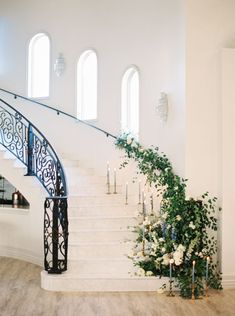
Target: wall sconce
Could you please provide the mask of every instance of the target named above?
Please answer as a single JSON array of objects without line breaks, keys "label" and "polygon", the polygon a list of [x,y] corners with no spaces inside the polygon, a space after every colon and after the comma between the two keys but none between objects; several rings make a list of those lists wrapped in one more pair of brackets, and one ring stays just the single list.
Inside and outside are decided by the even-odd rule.
[{"label": "wall sconce", "polygon": [[65,67],[65,61],[63,56],[62,53],[59,53],[59,55],[55,61],[54,66],[54,70],[57,76],[59,77],[63,74]]},{"label": "wall sconce", "polygon": [[162,122],[166,122],[168,114],[168,101],[167,94],[163,92],[161,92],[160,95],[160,97],[158,101],[158,105],[156,106],[156,110],[160,119]]}]

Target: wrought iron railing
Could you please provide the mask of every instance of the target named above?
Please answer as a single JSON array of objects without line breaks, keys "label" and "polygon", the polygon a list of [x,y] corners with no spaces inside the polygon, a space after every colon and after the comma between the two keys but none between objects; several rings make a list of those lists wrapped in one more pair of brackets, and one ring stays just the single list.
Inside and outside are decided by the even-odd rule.
[{"label": "wrought iron railing", "polygon": [[27,176],[36,176],[47,191],[49,195],[44,204],[44,256],[45,270],[51,273],[60,273],[67,270],[68,229],[67,204],[67,194],[65,174],[60,161],[55,151],[43,134],[24,116],[4,100],[0,99],[0,143],[23,163],[27,168]]}]

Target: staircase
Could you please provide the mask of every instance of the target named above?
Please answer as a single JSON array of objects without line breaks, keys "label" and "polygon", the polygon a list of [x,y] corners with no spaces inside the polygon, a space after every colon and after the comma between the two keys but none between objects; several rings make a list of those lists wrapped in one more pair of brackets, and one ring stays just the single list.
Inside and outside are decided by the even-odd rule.
[{"label": "staircase", "polygon": [[[55,151],[43,134],[25,117],[4,100],[0,99],[1,118],[0,123],[0,142],[3,146],[5,164],[9,158],[6,151],[11,152],[11,161],[15,162],[17,158],[21,161],[22,177],[26,181],[34,181],[37,188],[41,185],[45,189],[42,195],[46,198],[44,205],[44,267],[46,271],[41,271],[41,285],[44,289],[54,291],[155,291],[168,280],[151,277],[140,277],[127,255],[131,252],[136,235],[127,227],[138,223],[138,197],[134,194],[128,196],[127,206],[121,183],[117,185],[117,194],[107,194],[106,177],[96,174],[95,170],[79,166],[78,161],[65,158],[62,164]],[[43,106],[60,114],[74,118],[70,115],[38,102],[26,98],[4,90],[11,95]],[[103,130],[84,121],[78,121],[113,138],[117,137]],[[12,181],[27,198],[27,191],[31,196],[31,190],[22,191],[22,186]],[[29,177],[24,177],[26,170]],[[34,229],[35,221],[33,221],[32,229]],[[67,213],[67,199],[69,208]],[[14,173],[13,168],[9,175]],[[23,231],[28,232],[27,228]]]},{"label": "staircase", "polygon": [[42,270],[41,277],[41,287],[47,290],[58,291],[156,291],[166,280],[153,277],[140,277],[135,275],[136,271],[131,260],[126,257],[131,252],[135,235],[128,227],[135,225],[138,221],[138,197],[134,195],[128,197],[128,205],[125,205],[125,194],[122,193],[123,189],[121,185],[116,186],[118,194],[107,194],[106,177],[97,175],[93,169],[83,168],[79,167],[79,162],[67,159],[63,161],[67,178],[69,195],[68,200],[69,233],[68,256],[68,271],[60,275],[51,275]]}]

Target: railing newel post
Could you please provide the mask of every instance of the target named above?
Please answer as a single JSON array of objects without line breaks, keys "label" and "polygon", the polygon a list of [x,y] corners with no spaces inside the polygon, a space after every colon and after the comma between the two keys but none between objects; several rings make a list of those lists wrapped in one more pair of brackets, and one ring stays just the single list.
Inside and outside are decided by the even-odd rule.
[{"label": "railing newel post", "polygon": [[33,154],[34,148],[34,137],[32,125],[29,122],[28,129],[28,134],[27,136],[28,140],[27,157],[27,162],[28,160],[27,167],[27,172],[26,176],[30,176],[35,175],[34,164]]}]

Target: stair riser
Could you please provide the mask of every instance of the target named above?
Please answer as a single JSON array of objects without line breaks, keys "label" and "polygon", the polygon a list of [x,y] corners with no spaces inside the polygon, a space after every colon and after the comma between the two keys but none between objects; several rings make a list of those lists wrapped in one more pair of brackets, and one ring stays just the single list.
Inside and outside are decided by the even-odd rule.
[{"label": "stair riser", "polygon": [[70,273],[85,274],[106,274],[110,275],[117,276],[121,274],[125,274],[128,276],[129,273],[135,273],[136,269],[133,265],[132,261],[130,260],[106,260],[99,262],[99,260],[79,260],[77,261],[69,261],[68,264],[68,272]]},{"label": "stair riser", "polygon": [[[107,187],[103,185],[99,185],[99,186],[93,184],[89,185],[80,184],[80,185],[69,187],[69,193],[70,195],[77,194],[85,196],[96,195],[105,195],[107,192]],[[122,186],[117,186],[116,191],[120,194],[122,191]],[[114,191],[114,189],[112,185],[109,191],[113,193]]]},{"label": "stair riser", "polygon": [[[125,196],[118,194],[114,195],[114,194],[107,195],[109,194],[102,194],[104,195],[96,196],[70,196],[68,199],[69,206],[73,207],[78,206],[87,206],[95,204],[108,205],[121,205],[125,206]],[[134,196],[128,198],[128,203],[137,205],[138,201]]]},{"label": "stair riser", "polygon": [[86,259],[95,258],[99,259],[104,258],[108,258],[112,259],[113,258],[126,259],[128,254],[131,252],[133,245],[132,243],[119,243],[121,244],[110,245],[106,244],[82,245],[69,245],[69,254],[68,256],[69,260],[77,260],[83,258],[88,258]]},{"label": "stair riser", "polygon": [[100,231],[80,232],[76,232],[70,231],[69,238],[69,243],[86,242],[124,242],[128,240],[132,241],[136,239],[136,234],[135,234],[131,232],[123,231],[125,232],[117,231]]},{"label": "stair riser", "polygon": [[96,278],[92,279],[82,278],[79,279],[75,277],[64,274],[56,276],[56,278],[52,275],[48,274],[44,271],[42,271],[41,276],[41,284],[42,288],[47,290],[54,291],[67,291],[90,292],[134,292],[139,291],[143,292],[151,291],[156,292],[160,287],[169,282],[167,278],[161,278],[163,279],[149,277],[143,278],[115,278],[111,279],[105,278]]},{"label": "stair riser", "polygon": [[73,219],[69,219],[70,230],[89,229],[93,229],[97,230],[101,229],[110,229],[117,230],[122,229],[126,230],[129,226],[134,226],[138,223],[136,219],[134,218],[105,218],[98,219],[100,218],[85,219],[81,219],[81,218],[77,219],[71,218]]},{"label": "stair riser", "polygon": [[90,206],[76,207],[70,207],[70,204],[68,212],[69,216],[73,217],[78,216],[78,217],[97,216],[103,217],[108,216],[136,216],[138,212],[138,206],[134,206],[128,205],[129,206],[124,205],[120,206],[105,206],[101,205],[95,206],[93,205],[89,207]]}]

